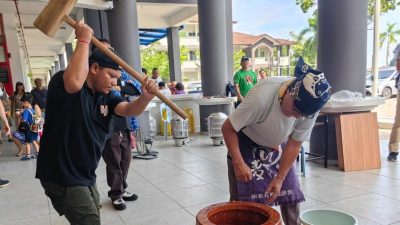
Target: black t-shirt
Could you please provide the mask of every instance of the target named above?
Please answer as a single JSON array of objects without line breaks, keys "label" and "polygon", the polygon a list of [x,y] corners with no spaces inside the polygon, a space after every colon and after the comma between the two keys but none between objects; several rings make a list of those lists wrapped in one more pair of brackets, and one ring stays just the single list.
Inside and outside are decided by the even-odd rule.
[{"label": "black t-shirt", "polygon": [[[110,133],[109,138],[113,132],[117,132],[130,130],[130,117],[122,117],[117,115],[113,115],[111,121],[110,129]],[[127,96],[133,96],[140,95],[140,91],[135,88],[131,83],[127,83],[123,86],[122,87],[121,82],[122,81],[118,80],[118,85],[121,89],[120,93],[124,99]]]},{"label": "black t-shirt", "polygon": [[104,146],[109,127],[111,117],[117,104],[126,100],[111,93],[107,95],[99,93],[95,93],[85,84],[79,92],[72,94],[67,93],[64,87],[63,76],[64,72],[60,71],[52,77],[48,89],[47,104],[44,129],[37,165],[36,178],[65,186],[91,186],[95,184],[96,178],[95,170],[101,157],[101,152]]},{"label": "black t-shirt", "polygon": [[44,89],[44,88],[40,90],[36,88],[32,89],[31,93],[33,96],[33,105],[37,104],[42,110],[46,108],[46,103],[47,89]]}]

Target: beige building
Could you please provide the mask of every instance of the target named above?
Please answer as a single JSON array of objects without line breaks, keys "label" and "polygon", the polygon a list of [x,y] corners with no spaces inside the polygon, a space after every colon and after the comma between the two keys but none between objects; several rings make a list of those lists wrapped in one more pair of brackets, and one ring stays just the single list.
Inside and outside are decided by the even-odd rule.
[{"label": "beige building", "polygon": [[[284,75],[288,74],[290,63],[290,46],[295,43],[292,41],[281,39],[276,39],[266,34],[256,35],[244,34],[246,33],[233,32],[233,46],[234,52],[241,50],[243,50],[248,57],[251,58],[252,65],[252,69],[256,71],[261,68],[271,68],[272,75]],[[185,46],[188,50],[187,61],[182,62],[182,71],[183,81],[186,83],[190,83],[201,82],[201,78],[199,48],[199,32],[198,23],[189,21],[180,32],[180,45]],[[162,39],[160,41],[161,45],[157,48],[161,51],[167,51],[167,39]]]}]

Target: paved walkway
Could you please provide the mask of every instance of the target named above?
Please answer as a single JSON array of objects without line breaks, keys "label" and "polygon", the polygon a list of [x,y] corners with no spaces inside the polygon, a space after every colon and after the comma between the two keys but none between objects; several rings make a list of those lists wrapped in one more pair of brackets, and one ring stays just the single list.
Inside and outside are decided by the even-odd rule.
[{"label": "paved walkway", "polygon": [[[211,145],[211,141],[207,136],[194,137],[188,147],[176,148],[173,140],[164,141],[160,140],[155,143],[154,149],[160,152],[159,158],[152,160],[133,160],[128,178],[129,190],[140,195],[138,200],[127,204],[127,209],[123,211],[115,211],[107,197],[108,188],[106,183],[105,166],[102,160],[97,171],[98,179],[98,187],[101,194],[101,217],[103,225],[120,225],[124,224],[139,225],[195,225],[195,216],[200,209],[211,204],[228,200],[228,186],[226,162],[226,150],[224,146],[216,147]],[[307,177],[300,179],[307,201],[301,205],[302,210],[321,208],[331,208],[353,213],[359,220],[361,225],[375,225],[400,224],[400,163],[389,163],[385,160],[388,131],[381,131],[382,169],[347,173],[342,172],[334,165],[326,169],[315,163],[307,162]],[[59,225],[68,224],[64,217],[60,217],[55,212],[51,204],[44,194],[38,181],[34,177],[37,160],[21,161],[13,155],[18,151],[12,144],[5,142],[0,146],[0,177],[11,181],[10,185],[0,190],[0,225]]]}]

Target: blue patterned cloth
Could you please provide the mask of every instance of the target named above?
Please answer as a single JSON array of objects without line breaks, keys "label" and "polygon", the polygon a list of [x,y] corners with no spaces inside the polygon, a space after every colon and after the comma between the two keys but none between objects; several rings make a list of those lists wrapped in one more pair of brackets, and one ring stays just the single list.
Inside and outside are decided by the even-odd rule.
[{"label": "blue patterned cloth", "polygon": [[289,86],[289,92],[297,109],[303,114],[307,116],[312,115],[320,110],[330,98],[330,91],[331,87],[329,83],[324,76],[325,75],[321,72],[313,69],[303,61],[302,57],[300,57],[295,68],[295,79]]},{"label": "blue patterned cloth", "polygon": [[[122,70],[121,73],[121,79],[120,77],[121,82],[121,86],[126,86],[124,85],[129,84],[133,85],[141,94],[141,83],[134,79],[124,70]],[[135,117],[130,117],[130,130],[134,131],[135,130],[140,127]],[[120,96],[121,96],[120,92],[117,91],[113,89],[112,92],[117,95]]]}]

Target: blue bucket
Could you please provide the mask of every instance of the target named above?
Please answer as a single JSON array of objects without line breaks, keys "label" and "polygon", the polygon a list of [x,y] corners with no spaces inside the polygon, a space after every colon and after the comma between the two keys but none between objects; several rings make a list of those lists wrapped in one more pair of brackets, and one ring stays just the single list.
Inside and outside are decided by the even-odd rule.
[{"label": "blue bucket", "polygon": [[358,220],[353,216],[339,211],[331,210],[326,210],[321,209],[317,210],[311,210],[303,212],[300,216],[300,220],[302,225],[358,225]]}]

